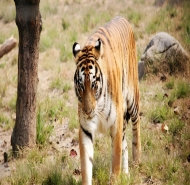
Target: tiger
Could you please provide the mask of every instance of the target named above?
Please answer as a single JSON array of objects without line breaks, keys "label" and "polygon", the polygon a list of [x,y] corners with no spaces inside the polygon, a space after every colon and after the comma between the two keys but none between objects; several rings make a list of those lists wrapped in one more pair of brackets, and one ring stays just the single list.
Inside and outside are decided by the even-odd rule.
[{"label": "tiger", "polygon": [[134,34],[128,21],[124,17],[117,16],[103,26],[98,28],[87,40],[83,48],[76,42],[73,45],[73,53],[76,65],[76,70],[74,76],[74,87],[78,103],[79,131],[79,141],[80,157],[82,181],[82,185],[91,185],[92,183],[93,158],[94,152],[93,144],[95,139],[95,135],[99,133],[105,133],[109,131],[111,138],[112,147],[111,162],[111,174],[110,178],[119,176],[121,172],[121,166],[125,174],[129,174],[128,163],[128,146],[126,140],[126,126],[130,118],[132,121],[132,152],[133,160],[138,164],[140,160],[141,150],[139,106],[140,102],[138,74],[138,67]]}]

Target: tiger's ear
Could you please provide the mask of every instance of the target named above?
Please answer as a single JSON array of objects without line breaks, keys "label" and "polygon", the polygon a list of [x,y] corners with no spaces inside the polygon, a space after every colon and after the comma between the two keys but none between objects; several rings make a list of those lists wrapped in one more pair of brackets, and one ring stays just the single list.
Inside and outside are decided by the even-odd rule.
[{"label": "tiger's ear", "polygon": [[75,42],[73,45],[73,54],[76,59],[76,55],[81,51],[80,49],[80,45],[79,44]]},{"label": "tiger's ear", "polygon": [[100,37],[96,42],[95,46],[96,50],[100,51],[101,47],[101,42]]},{"label": "tiger's ear", "polygon": [[96,41],[94,48],[95,50],[94,51],[94,55],[95,55],[98,60],[103,53],[103,51],[102,42],[100,38]]}]

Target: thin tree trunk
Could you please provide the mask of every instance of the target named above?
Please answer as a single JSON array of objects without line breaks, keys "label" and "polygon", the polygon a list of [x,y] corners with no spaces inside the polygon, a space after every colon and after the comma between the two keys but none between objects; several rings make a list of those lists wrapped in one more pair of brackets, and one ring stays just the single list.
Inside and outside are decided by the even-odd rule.
[{"label": "thin tree trunk", "polygon": [[18,66],[18,83],[17,92],[16,115],[16,122],[13,131],[11,139],[11,144],[14,152],[16,152],[20,149],[27,147],[34,147],[36,143],[36,105],[37,95],[38,73],[39,44],[41,28],[42,28],[41,16],[39,10],[39,6],[40,0],[14,0],[16,8],[16,24],[18,28],[19,34],[19,43]]}]

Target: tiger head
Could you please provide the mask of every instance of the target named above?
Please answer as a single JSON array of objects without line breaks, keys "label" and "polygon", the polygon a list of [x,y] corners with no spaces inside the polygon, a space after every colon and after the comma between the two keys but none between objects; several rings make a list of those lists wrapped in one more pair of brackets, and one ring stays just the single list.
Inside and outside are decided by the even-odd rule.
[{"label": "tiger head", "polygon": [[75,58],[76,62],[76,71],[74,77],[74,82],[76,95],[78,98],[79,104],[82,109],[84,115],[85,114],[88,118],[92,118],[95,114],[95,111],[97,103],[97,101],[102,93],[102,91],[103,79],[101,70],[99,64],[98,64],[101,57],[100,58],[101,42],[99,38],[94,46],[90,45],[85,46],[83,49],[80,49],[80,45],[78,43],[74,43],[73,48],[73,54]]}]

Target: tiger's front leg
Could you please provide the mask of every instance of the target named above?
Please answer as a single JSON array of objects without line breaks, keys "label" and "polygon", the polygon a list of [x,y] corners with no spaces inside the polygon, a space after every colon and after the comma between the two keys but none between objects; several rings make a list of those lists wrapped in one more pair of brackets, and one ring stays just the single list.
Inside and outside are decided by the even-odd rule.
[{"label": "tiger's front leg", "polygon": [[122,121],[120,120],[118,120],[118,124],[112,126],[110,132],[111,130],[112,147],[112,158],[111,175],[111,180],[110,178],[111,184],[116,184],[114,183],[116,179],[120,174],[121,170],[122,148]]},{"label": "tiger's front leg", "polygon": [[92,136],[89,132],[85,130],[81,127],[80,126],[79,133],[79,139],[80,155],[81,167],[82,181],[82,185],[91,185],[92,183],[92,175],[93,159],[93,155],[94,151],[93,147]]}]

